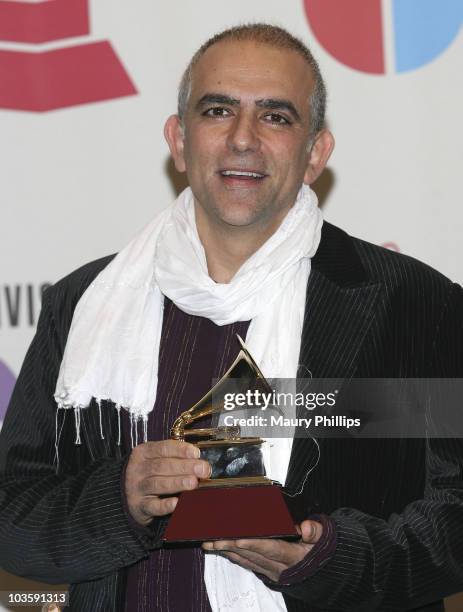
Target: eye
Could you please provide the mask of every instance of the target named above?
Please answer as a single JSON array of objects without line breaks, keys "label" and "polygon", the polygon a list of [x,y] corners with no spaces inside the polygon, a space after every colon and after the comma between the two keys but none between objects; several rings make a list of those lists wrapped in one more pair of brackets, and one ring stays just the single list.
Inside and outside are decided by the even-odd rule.
[{"label": "eye", "polygon": [[228,116],[231,114],[229,110],[223,107],[213,107],[206,110],[202,113],[203,116],[212,117],[216,117],[220,118]]},{"label": "eye", "polygon": [[271,123],[279,125],[290,125],[291,123],[287,118],[279,113],[270,113],[264,116],[265,120]]}]

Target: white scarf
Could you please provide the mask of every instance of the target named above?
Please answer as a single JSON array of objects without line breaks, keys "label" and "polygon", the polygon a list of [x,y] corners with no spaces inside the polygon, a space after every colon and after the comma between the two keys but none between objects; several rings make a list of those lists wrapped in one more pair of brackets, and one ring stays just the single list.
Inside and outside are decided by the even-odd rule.
[{"label": "white scarf", "polygon": [[[55,395],[58,407],[75,409],[77,422],[80,409],[88,406],[92,400],[109,400],[129,411],[133,419],[143,419],[146,442],[146,423],[156,397],[159,351],[163,314],[163,295],[167,296],[185,313],[208,318],[218,325],[251,320],[246,337],[246,346],[267,378],[294,378],[297,372],[307,284],[311,261],[320,241],[322,218],[314,192],[303,184],[294,204],[277,230],[241,267],[228,284],[215,283],[208,274],[205,252],[197,233],[192,192],[188,187],[170,207],[163,211],[104,268],[81,297],[75,310],[60,369]],[[286,610],[282,594],[271,591],[252,573],[220,557],[208,554],[205,560],[205,581],[210,603],[214,612],[225,610],[243,611],[252,608],[260,612]],[[265,465],[268,477],[284,483],[289,462],[292,439],[271,439],[272,453],[266,453]]]}]

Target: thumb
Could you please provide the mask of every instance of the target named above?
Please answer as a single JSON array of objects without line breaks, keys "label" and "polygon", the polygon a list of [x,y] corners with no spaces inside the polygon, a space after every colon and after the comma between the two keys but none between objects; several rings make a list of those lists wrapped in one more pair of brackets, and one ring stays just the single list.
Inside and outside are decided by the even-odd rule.
[{"label": "thumb", "polygon": [[321,524],[315,521],[305,520],[300,525],[301,534],[302,542],[310,544],[314,544],[318,542],[323,532],[323,528]]}]

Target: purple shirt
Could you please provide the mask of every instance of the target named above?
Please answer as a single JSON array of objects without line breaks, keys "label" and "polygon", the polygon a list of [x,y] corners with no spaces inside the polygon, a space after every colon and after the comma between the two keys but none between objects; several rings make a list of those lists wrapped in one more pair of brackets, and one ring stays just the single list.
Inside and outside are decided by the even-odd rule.
[{"label": "purple shirt", "polygon": [[[166,298],[165,302],[159,361],[159,378],[156,402],[148,420],[148,441],[156,441],[170,438],[170,430],[176,418],[200,399],[225,372],[241,350],[235,334],[245,337],[250,322],[239,322],[219,327],[207,319],[186,314]],[[125,612],[211,612],[203,577],[204,571],[204,553],[199,544],[181,545],[151,551],[149,557],[127,569]],[[336,535],[333,521],[326,516],[318,516],[313,519],[321,522],[324,528],[322,538],[308,555],[298,564],[283,573],[279,583],[274,583],[259,575],[270,588],[277,590],[309,577],[333,555],[336,544]],[[125,448],[130,448],[129,417],[123,416],[123,430]],[[144,530],[129,515],[129,519],[135,530]],[[210,423],[198,421],[194,427],[206,426]]]},{"label": "purple shirt", "polygon": [[[165,298],[165,303],[159,361],[159,378],[156,402],[148,420],[148,441],[156,441],[169,438],[172,425],[176,418],[195,403],[212,387],[214,380],[221,377],[236,357],[240,348],[235,334],[245,337],[249,322],[240,322],[220,327],[205,318],[188,315],[181,311],[169,300]],[[126,612],[184,612],[188,610],[195,612],[210,612],[210,608],[203,578],[204,566],[204,554],[199,544],[153,550],[148,558],[128,568],[126,592]],[[130,434],[128,419],[124,418],[123,434],[126,447],[130,449]],[[205,423],[199,421],[194,427],[200,427]]]}]

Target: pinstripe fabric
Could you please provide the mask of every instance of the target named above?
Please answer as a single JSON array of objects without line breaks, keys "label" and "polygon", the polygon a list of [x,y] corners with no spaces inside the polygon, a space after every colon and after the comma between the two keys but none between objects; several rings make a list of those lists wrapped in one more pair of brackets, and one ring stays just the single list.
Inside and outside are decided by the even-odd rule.
[{"label": "pinstripe fabric", "polygon": [[[159,380],[155,404],[148,420],[148,439],[154,441],[168,438],[172,424],[179,415],[198,401],[210,388],[213,380],[221,377],[236,357],[239,351],[236,333],[245,338],[249,322],[239,322],[219,327],[207,319],[186,314],[180,310],[167,298],[165,302],[159,361]],[[128,569],[126,588],[126,612],[183,612],[190,607],[197,612],[211,612],[203,578],[204,570],[204,554],[199,544],[191,546],[163,548],[151,551],[148,559],[139,562]],[[211,426],[211,418],[196,421],[195,428]],[[123,427],[124,434],[130,448],[129,427]]]},{"label": "pinstripe fabric", "polygon": [[[60,414],[60,474],[54,472],[55,407],[52,398],[60,360],[76,301],[97,273],[110,261],[108,257],[81,268],[46,292],[37,333],[24,363],[2,430],[0,458],[0,563],[8,571],[48,582],[72,582],[72,610],[118,610],[124,600],[124,567],[146,557],[158,545],[160,528],[145,536],[131,531],[121,506],[120,475],[125,458],[117,445],[117,416],[114,410],[103,410],[105,439],[101,439],[96,405],[82,412],[82,446],[75,447],[72,414]],[[330,513],[337,525],[338,543],[334,557],[309,580],[283,589],[289,611],[352,610],[442,610],[441,605],[430,603],[463,588],[463,450],[461,440],[322,440],[320,462],[300,497],[305,511]],[[321,243],[313,264],[309,285],[300,359],[302,376],[309,370],[314,376],[403,377],[462,377],[463,291],[436,272],[414,260],[352,238],[333,226],[325,223]],[[312,440],[299,439],[294,442],[287,482],[288,489],[296,491],[315,455]]]}]

